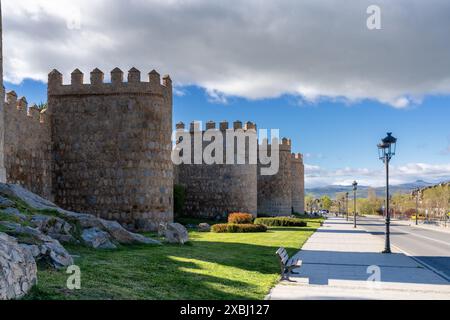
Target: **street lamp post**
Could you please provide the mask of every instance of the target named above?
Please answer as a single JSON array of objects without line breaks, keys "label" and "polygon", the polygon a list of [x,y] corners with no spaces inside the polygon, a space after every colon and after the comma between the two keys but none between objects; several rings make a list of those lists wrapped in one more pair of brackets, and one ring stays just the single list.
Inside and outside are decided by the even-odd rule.
[{"label": "street lamp post", "polygon": [[355,180],[352,185],[353,186],[354,196],[354,228],[358,227],[357,226],[356,215],[356,196],[357,186],[358,184]]},{"label": "street lamp post", "polygon": [[418,209],[419,195],[420,190],[421,189],[417,188],[416,193],[416,209],[415,220],[415,224],[418,225],[418,217],[419,213]]},{"label": "street lamp post", "polygon": [[345,204],[346,210],[346,220],[349,221],[348,208],[349,192],[346,192],[345,197],[346,195],[346,206]]},{"label": "street lamp post", "polygon": [[389,163],[391,159],[395,154],[396,150],[396,145],[397,139],[389,132],[385,138],[377,145],[379,153],[379,159],[383,161],[385,165],[386,171],[386,219],[385,248],[383,253],[391,253],[390,240],[390,213],[389,204],[390,200],[389,195]]}]

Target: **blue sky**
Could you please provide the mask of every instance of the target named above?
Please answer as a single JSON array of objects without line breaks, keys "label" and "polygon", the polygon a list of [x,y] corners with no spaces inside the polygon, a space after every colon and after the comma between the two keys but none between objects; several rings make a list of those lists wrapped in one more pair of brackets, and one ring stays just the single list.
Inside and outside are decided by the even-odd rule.
[{"label": "blue sky", "polygon": [[[315,102],[306,101],[297,96],[287,95],[277,98],[253,100],[231,96],[221,99],[214,98],[203,89],[197,86],[176,87],[173,120],[174,124],[180,121],[188,123],[194,120],[206,121],[211,120],[218,122],[224,120],[231,122],[238,120],[256,122],[259,128],[280,129],[280,135],[293,139],[293,152],[303,153],[310,176],[307,180],[307,186],[348,183],[349,179],[361,179],[369,184],[379,185],[383,177],[381,173],[383,165],[378,159],[376,144],[390,130],[398,139],[397,154],[392,161],[393,165],[399,167],[417,163],[440,166],[450,162],[450,128],[449,124],[450,114],[450,96],[428,96],[420,104],[401,109],[370,100],[351,103],[323,98]],[[30,103],[46,102],[46,83],[28,79],[17,85],[7,82],[5,86],[7,90],[14,90],[21,95],[25,95]],[[398,183],[424,179],[430,181],[446,180],[445,167],[442,174],[427,176],[427,171],[420,173],[413,167],[405,167],[406,176],[398,179]]]},{"label": "blue sky", "polygon": [[154,68],[162,74],[170,74],[178,93],[174,98],[174,122],[237,120],[256,122],[259,128],[280,129],[281,135],[293,139],[293,151],[305,154],[306,185],[310,187],[334,184],[349,184],[356,178],[361,184],[379,186],[384,184],[383,166],[377,157],[376,143],[390,130],[398,139],[398,153],[392,162],[392,183],[397,184],[421,179],[431,182],[450,180],[450,21],[450,2],[446,0],[378,0],[380,29],[367,28],[367,8],[373,4],[372,0],[343,0],[338,7],[334,0],[284,0],[270,1],[248,0],[174,0],[168,1],[154,0],[120,1],[98,0],[2,0],[3,28],[4,76],[7,88],[27,97],[28,102],[45,102],[47,74],[55,68],[62,72],[66,83],[75,67],[83,71],[87,83],[90,71],[97,67],[104,71],[106,82],[110,70],[119,67],[125,71],[137,66],[143,76]]}]

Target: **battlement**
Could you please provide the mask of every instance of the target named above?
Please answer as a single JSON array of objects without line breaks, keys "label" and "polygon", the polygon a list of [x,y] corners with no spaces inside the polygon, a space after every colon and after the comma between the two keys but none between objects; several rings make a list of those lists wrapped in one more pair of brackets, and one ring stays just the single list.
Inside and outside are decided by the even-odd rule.
[{"label": "battlement", "polygon": [[[217,129],[215,130],[225,131],[230,129],[233,130],[242,130],[245,132],[252,131],[256,132],[257,125],[249,121],[244,124],[240,121],[236,121],[231,125],[226,121],[222,121],[218,123],[211,120],[206,122],[204,128],[201,121],[193,121],[190,123],[189,130],[191,133],[194,132]],[[184,122],[180,122],[176,124],[176,130],[185,130],[186,126]]]},{"label": "battlement", "polygon": [[[5,111],[9,113],[15,112],[14,118],[19,117],[27,118],[32,121],[36,121],[40,123],[47,123],[47,116],[45,110],[41,111],[36,104],[29,106],[26,98],[21,96],[19,99],[15,91],[10,91],[6,93],[5,106]],[[26,123],[22,124],[26,126]]]},{"label": "battlement", "polygon": [[48,92],[49,96],[73,95],[106,95],[129,94],[172,96],[172,79],[167,75],[161,78],[160,74],[154,70],[148,73],[148,81],[141,81],[141,72],[137,69],[133,67],[128,71],[127,82],[124,81],[124,73],[120,68],[115,68],[110,72],[111,78],[111,82],[107,83],[104,80],[104,73],[100,69],[96,68],[90,73],[90,83],[85,83],[83,72],[76,68],[71,74],[71,80],[70,84],[63,84],[63,75],[56,69],[49,73],[48,78]]},{"label": "battlement", "polygon": [[303,155],[300,153],[292,153],[293,154],[291,156],[292,160],[300,162],[303,162]]},{"label": "battlement", "polygon": [[[291,151],[292,144],[292,140],[287,138],[282,138],[279,144],[280,148],[280,150],[287,151]],[[271,148],[271,144],[270,144],[268,139],[266,138],[263,139],[259,141],[260,148],[264,148],[267,146],[268,150],[269,149]]]}]

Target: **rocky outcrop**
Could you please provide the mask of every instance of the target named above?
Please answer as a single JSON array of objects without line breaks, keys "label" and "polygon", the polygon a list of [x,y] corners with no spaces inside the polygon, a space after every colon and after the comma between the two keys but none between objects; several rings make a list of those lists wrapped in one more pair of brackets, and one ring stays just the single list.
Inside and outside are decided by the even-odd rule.
[{"label": "rocky outcrop", "polygon": [[43,233],[63,243],[76,243],[78,242],[72,234],[73,228],[71,224],[60,218],[52,216],[40,215],[34,215],[31,219],[30,224],[37,229]]},{"label": "rocky outcrop", "polygon": [[29,249],[30,252],[38,262],[43,262],[57,269],[69,266],[73,264],[73,258],[61,244],[56,240],[44,234],[36,228],[26,227],[16,223],[4,222],[0,222],[2,226],[9,230],[8,233],[18,239],[18,242],[24,245],[23,247]]},{"label": "rocky outcrop", "polygon": [[135,243],[150,244],[161,244],[160,242],[129,231],[122,227],[118,222],[101,219],[89,214],[72,212],[60,208],[51,202],[25,189],[18,185],[6,184],[0,184],[0,194],[10,197],[17,198],[24,202],[30,207],[36,210],[44,210],[51,212],[58,216],[46,218],[40,217],[33,217],[34,225],[44,233],[63,242],[71,242],[73,239],[69,237],[70,231],[70,224],[76,224],[82,229],[96,228],[108,233],[112,242],[116,242],[122,244],[131,244]]},{"label": "rocky outcrop", "polygon": [[[60,243],[80,243],[95,249],[116,249],[118,244],[161,244],[160,242],[129,231],[122,227],[118,222],[101,219],[89,214],[72,212],[60,208],[54,204],[17,185],[0,183],[0,228],[6,233],[0,233],[0,300],[21,298],[36,282],[36,264],[44,264],[56,269],[62,269],[74,264],[73,257]],[[185,237],[174,233],[169,235],[169,239],[181,239],[178,241],[185,241]]]},{"label": "rocky outcrop", "polygon": [[29,250],[19,245],[16,239],[13,238],[4,233],[0,233],[0,300],[4,300],[17,299],[23,297],[37,282],[37,269],[35,261]]},{"label": "rocky outcrop", "polygon": [[82,234],[81,236],[85,244],[95,249],[117,249],[116,245],[111,242],[109,234],[97,228],[91,228],[89,229],[85,229]]},{"label": "rocky outcrop", "polygon": [[166,224],[160,224],[160,229],[159,227],[158,233],[165,238],[165,240],[169,243],[183,244],[189,241],[189,237],[187,229],[182,225],[178,223],[170,223]]}]

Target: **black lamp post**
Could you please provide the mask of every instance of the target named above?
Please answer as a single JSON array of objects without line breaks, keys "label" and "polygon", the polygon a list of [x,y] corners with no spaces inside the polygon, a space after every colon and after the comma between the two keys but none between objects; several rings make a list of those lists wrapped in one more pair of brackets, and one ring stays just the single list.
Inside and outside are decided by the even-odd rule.
[{"label": "black lamp post", "polygon": [[418,217],[419,213],[418,209],[419,199],[420,188],[417,188],[416,193],[416,209],[415,220],[415,224],[418,225]]},{"label": "black lamp post", "polygon": [[354,228],[358,227],[357,226],[356,217],[356,196],[357,186],[358,184],[355,180],[352,185],[353,186],[354,196]]},{"label": "black lamp post", "polygon": [[349,191],[348,193],[347,191],[345,195],[346,199],[346,206],[345,204],[346,210],[346,218],[347,222],[349,220],[348,209]]},{"label": "black lamp post", "polygon": [[391,253],[390,242],[390,213],[389,204],[390,200],[389,195],[389,163],[391,159],[395,154],[396,150],[396,145],[397,139],[389,132],[386,137],[382,140],[380,144],[378,144],[379,158],[384,162],[386,169],[386,219],[385,248],[383,253]]}]

